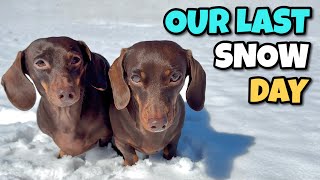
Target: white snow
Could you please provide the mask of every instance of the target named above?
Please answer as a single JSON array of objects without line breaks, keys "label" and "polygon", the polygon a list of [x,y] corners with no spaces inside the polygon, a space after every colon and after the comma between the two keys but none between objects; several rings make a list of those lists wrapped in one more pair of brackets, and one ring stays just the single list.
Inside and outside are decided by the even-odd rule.
[{"label": "white snow", "polygon": [[[320,110],[320,77],[319,14],[319,2],[311,1],[278,1],[215,1],[180,1],[176,2],[168,0],[133,1],[129,0],[105,1],[93,0],[89,1],[81,0],[76,1],[66,0],[36,1],[9,0],[0,2],[0,78],[11,65],[18,51],[23,49],[34,40],[41,37],[66,35],[86,42],[92,51],[102,53],[111,63],[119,54],[121,48],[129,46],[136,42],[144,40],[169,39],[175,41],[185,48],[192,50],[194,56],[203,66],[207,74],[207,87],[205,109],[199,112],[192,111],[188,106],[185,124],[178,148],[179,156],[169,161],[163,159],[159,153],[147,159],[142,159],[133,167],[122,167],[122,158],[110,147],[95,147],[79,157],[65,157],[57,159],[58,148],[51,139],[40,131],[36,123],[36,105],[32,110],[25,112],[17,110],[9,103],[2,87],[0,87],[0,179],[155,179],[233,179],[242,180],[299,179],[320,179]],[[308,32],[306,36],[257,36],[243,35],[211,36],[193,37],[187,33],[179,36],[173,36],[166,32],[162,24],[162,18],[169,9],[176,7],[184,9],[188,7],[210,7],[219,5],[226,6],[232,13],[235,6],[250,6],[252,15],[256,6],[269,6],[273,8],[281,5],[292,6],[313,6],[313,18],[308,24]],[[281,70],[278,66],[271,70],[256,69],[252,70],[227,70],[223,71],[213,68],[213,46],[221,40],[257,41],[274,43],[278,41],[309,41],[313,44],[308,71]],[[274,76],[303,76],[312,77],[312,83],[305,93],[303,106],[263,104],[251,105],[247,103],[249,77],[260,75],[270,79]],[[184,89],[181,94],[185,94]]]}]

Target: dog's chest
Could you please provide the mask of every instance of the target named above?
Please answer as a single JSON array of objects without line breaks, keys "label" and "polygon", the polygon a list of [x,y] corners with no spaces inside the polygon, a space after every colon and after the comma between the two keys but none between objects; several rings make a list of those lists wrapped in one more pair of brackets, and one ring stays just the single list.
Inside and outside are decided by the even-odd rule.
[{"label": "dog's chest", "polygon": [[169,131],[160,133],[149,133],[142,130],[135,130],[135,132],[128,132],[132,135],[128,136],[131,138],[127,138],[127,143],[129,144],[137,150],[144,153],[149,154],[153,154],[158,152],[164,149],[170,141],[171,140]]},{"label": "dog's chest", "polygon": [[149,138],[144,138],[144,139],[140,148],[138,148],[142,150],[139,150],[147,154],[151,154],[156,153],[164,149],[165,147],[168,143],[169,142],[166,142],[164,138],[153,138],[147,139]]},{"label": "dog's chest", "polygon": [[59,129],[56,130],[53,135],[53,139],[59,147],[61,149],[66,152],[69,152],[69,154],[78,154],[88,149],[92,146],[101,138],[105,136],[106,136],[107,129],[101,119],[97,119],[94,121],[100,121],[102,122],[91,123],[91,124],[87,122],[77,123],[75,126],[71,127],[64,126],[63,128]]}]

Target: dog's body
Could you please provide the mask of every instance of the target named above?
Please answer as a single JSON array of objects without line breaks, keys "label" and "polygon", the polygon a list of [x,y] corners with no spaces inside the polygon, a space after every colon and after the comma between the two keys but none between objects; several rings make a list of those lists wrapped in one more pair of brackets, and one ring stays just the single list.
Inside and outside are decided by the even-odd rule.
[{"label": "dog's body", "polygon": [[187,100],[189,105],[195,110],[201,110],[204,104],[206,79],[204,71],[201,66],[192,56],[191,51],[185,50],[175,43],[168,41],[147,41],[138,43],[127,49],[123,49],[119,58],[118,57],[111,67],[109,73],[114,100],[114,104],[110,105],[110,119],[114,134],[115,144],[124,156],[124,165],[131,165],[138,161],[135,149],[150,155],[163,149],[163,155],[165,159],[170,159],[176,155],[177,147],[185,116],[185,109],[183,100],[179,93],[184,84],[185,77],[189,75],[190,79],[187,94]]},{"label": "dog's body", "polygon": [[107,74],[109,67],[108,61],[100,55],[91,52],[84,42],[65,37],[52,37],[48,38],[39,39],[31,43],[25,51],[19,52],[14,63],[2,78],[2,83],[9,99],[16,107],[22,110],[28,110],[34,105],[36,97],[34,88],[31,82],[26,78],[25,74],[29,74],[41,96],[40,102],[37,112],[37,120],[39,128],[53,139],[60,149],[59,158],[65,154],[74,156],[81,154],[86,151],[101,139],[101,145],[105,145],[111,138],[112,134],[108,112],[108,108],[111,100],[111,91]]}]

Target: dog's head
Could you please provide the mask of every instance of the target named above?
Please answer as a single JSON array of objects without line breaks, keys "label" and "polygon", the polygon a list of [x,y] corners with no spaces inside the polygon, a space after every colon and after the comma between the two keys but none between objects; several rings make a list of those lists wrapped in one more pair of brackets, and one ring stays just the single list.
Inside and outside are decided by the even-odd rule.
[{"label": "dog's head", "polygon": [[3,76],[1,82],[9,99],[14,106],[22,110],[28,110],[34,105],[36,98],[36,93],[33,85],[26,76],[26,74],[30,76],[41,96],[47,99],[52,104],[61,107],[71,106],[73,104],[79,101],[87,84],[90,84],[98,90],[102,90],[106,89],[107,83],[107,72],[108,64],[106,64],[102,61],[94,58],[86,44],[81,41],[77,41],[67,37],[52,37],[48,38],[39,39],[33,42],[23,51],[18,52],[17,56],[13,64]]},{"label": "dog's head", "polygon": [[167,129],[172,125],[175,115],[176,102],[180,91],[183,87],[186,76],[189,76],[189,83],[187,91],[187,101],[191,108],[198,111],[202,109],[204,104],[205,98],[206,75],[200,64],[194,59],[190,50],[183,49],[176,43],[169,41],[149,41],[138,43],[127,49],[122,49],[120,56],[115,61],[110,68],[109,75],[111,83],[115,105],[118,110],[125,108],[129,104],[130,100],[138,107],[139,111],[140,122],[145,129],[152,132],[159,132]]}]

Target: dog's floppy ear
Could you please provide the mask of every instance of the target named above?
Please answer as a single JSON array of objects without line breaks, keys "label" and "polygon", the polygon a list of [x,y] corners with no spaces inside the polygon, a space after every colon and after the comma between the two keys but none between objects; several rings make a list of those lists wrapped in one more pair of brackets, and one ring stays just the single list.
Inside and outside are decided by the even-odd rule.
[{"label": "dog's floppy ear", "polygon": [[107,90],[108,82],[108,78],[107,74],[109,66],[108,62],[101,56],[93,54],[88,47],[83,41],[78,41],[82,52],[83,58],[87,61],[86,74],[86,82],[90,83],[92,87],[93,87],[98,90],[103,91]]},{"label": "dog's floppy ear", "polygon": [[3,76],[1,82],[2,86],[3,86],[8,98],[13,105],[17,108],[25,111],[30,109],[34,106],[36,99],[36,92],[34,87],[30,80],[25,76],[25,67],[24,69],[25,64],[24,53],[20,51],[19,51],[15,60],[11,67],[8,70]]},{"label": "dog's floppy ear", "polygon": [[187,50],[186,53],[188,64],[188,70],[187,70],[189,77],[189,82],[187,90],[186,97],[188,103],[191,108],[197,111],[199,111],[203,108],[205,100],[206,79],[206,74],[199,62],[193,58],[191,50]]},{"label": "dog's floppy ear", "polygon": [[130,100],[130,91],[128,86],[124,78],[123,61],[125,55],[127,51],[125,48],[121,50],[121,54],[120,55],[114,62],[111,66],[110,70],[109,71],[109,76],[113,93],[114,103],[117,109],[120,110],[126,107],[128,104]]}]

